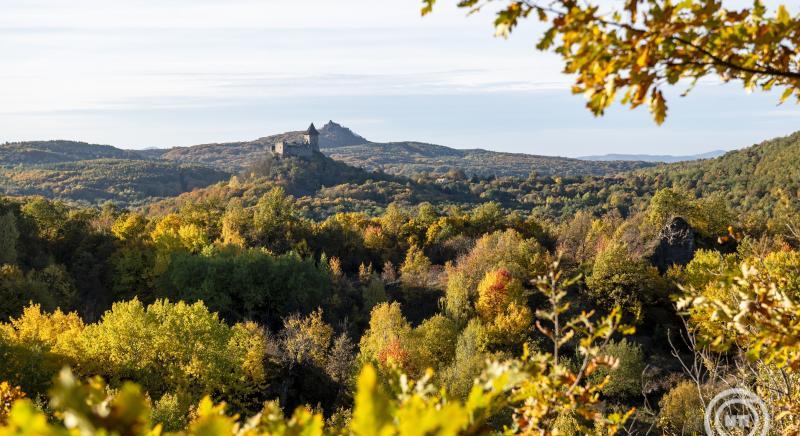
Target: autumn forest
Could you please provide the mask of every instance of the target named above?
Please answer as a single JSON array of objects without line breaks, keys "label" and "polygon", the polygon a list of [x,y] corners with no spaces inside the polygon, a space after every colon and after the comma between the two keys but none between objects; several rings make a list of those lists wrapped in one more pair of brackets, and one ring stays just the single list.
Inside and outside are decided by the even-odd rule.
[{"label": "autumn forest", "polygon": [[[757,397],[766,434],[798,434],[800,419],[800,132],[770,139],[714,158],[665,163],[632,160],[592,160],[452,148],[419,142],[375,143],[332,121],[318,130],[291,131],[248,141],[138,151],[71,141],[16,141],[0,145],[0,435],[437,435],[536,434],[541,435],[708,434],[710,408],[732,387]],[[600,117],[616,101],[631,108],[646,107],[657,125],[669,117],[666,89],[707,78],[771,94],[789,106],[800,96],[800,18],[783,7],[768,8],[758,1],[737,11],[717,1],[626,1],[609,15],[591,1],[465,1],[452,5],[468,13],[493,10],[497,35],[507,37],[526,20],[545,26],[537,49],[555,53],[591,112]],[[421,14],[435,16],[444,0],[424,0]],[[308,147],[307,154],[280,153],[285,147]]]}]

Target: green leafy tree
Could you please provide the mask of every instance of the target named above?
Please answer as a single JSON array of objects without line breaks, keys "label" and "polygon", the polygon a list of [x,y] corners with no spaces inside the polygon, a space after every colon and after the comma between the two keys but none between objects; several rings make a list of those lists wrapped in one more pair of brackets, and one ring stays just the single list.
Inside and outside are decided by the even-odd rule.
[{"label": "green leafy tree", "polygon": [[430,287],[430,277],[431,262],[420,248],[415,245],[409,248],[404,261],[400,267],[400,281],[406,288],[413,289],[424,289]]},{"label": "green leafy tree", "polygon": [[414,338],[419,356],[419,366],[423,368],[430,368],[436,370],[444,367],[451,361],[454,356],[457,337],[459,332],[454,321],[442,315],[438,314],[432,317],[427,319],[414,329]]},{"label": "green leafy tree", "polygon": [[36,198],[23,205],[22,211],[25,216],[29,217],[34,221],[38,231],[38,236],[49,241],[56,241],[59,237],[63,236],[64,227],[67,222],[68,208],[62,203],[49,201],[43,198]]},{"label": "green leafy tree", "polygon": [[377,276],[373,275],[366,284],[363,285],[361,294],[363,302],[363,307],[365,311],[371,311],[373,307],[388,300],[388,298],[383,281]]},{"label": "green leafy tree", "polygon": [[16,262],[17,258],[17,242],[19,238],[19,232],[16,225],[16,219],[13,213],[10,211],[4,214],[0,214],[0,264],[12,264]]},{"label": "green leafy tree", "polygon": [[441,370],[440,378],[449,393],[455,398],[466,399],[475,381],[480,375],[487,361],[492,357],[487,351],[488,343],[488,335],[486,327],[478,319],[474,317],[459,334],[455,342],[454,356],[451,363]]},{"label": "green leafy tree", "polygon": [[65,267],[58,265],[49,265],[43,269],[29,272],[30,280],[36,283],[41,283],[52,297],[55,306],[65,311],[71,311],[76,309],[79,305],[79,296],[77,287],[73,279]]},{"label": "green leafy tree", "polygon": [[239,251],[224,251],[204,256],[183,253],[174,255],[167,270],[160,277],[157,284],[157,295],[165,298],[192,302],[201,300],[210,308],[230,321],[255,320],[270,326],[279,326],[282,318],[294,312],[307,313],[310,308],[319,307],[330,294],[332,286],[330,273],[320,270],[312,259],[303,259],[291,254],[276,256],[257,249]]},{"label": "green leafy tree", "polygon": [[48,309],[54,309],[56,304],[55,298],[46,284],[34,280],[32,274],[25,274],[20,268],[15,265],[2,265],[0,268],[0,319],[6,320],[10,317],[15,317],[21,314],[24,307],[32,302],[42,305]]},{"label": "green leafy tree", "polygon": [[639,321],[643,320],[645,307],[657,301],[663,288],[658,271],[643,259],[632,258],[625,244],[615,243],[599,254],[593,267],[591,275],[587,278],[586,282],[590,296],[602,307],[609,309],[616,306],[622,307],[625,313]]},{"label": "green leafy tree", "polygon": [[478,235],[498,230],[502,227],[502,224],[505,220],[505,214],[500,204],[496,202],[487,202],[475,208],[470,215],[470,220],[469,224],[473,233]]},{"label": "green leafy tree", "polygon": [[630,342],[626,339],[619,341],[612,341],[601,350],[602,354],[612,357],[618,361],[616,369],[600,368],[589,378],[596,383],[609,375],[609,380],[602,390],[603,394],[618,400],[628,400],[642,395],[642,378],[645,367],[645,360],[641,346]]},{"label": "green leafy tree", "polygon": [[283,188],[275,187],[260,198],[254,209],[253,216],[253,223],[254,241],[258,244],[278,253],[288,250],[294,235],[297,230],[297,219],[294,199],[286,194]]}]

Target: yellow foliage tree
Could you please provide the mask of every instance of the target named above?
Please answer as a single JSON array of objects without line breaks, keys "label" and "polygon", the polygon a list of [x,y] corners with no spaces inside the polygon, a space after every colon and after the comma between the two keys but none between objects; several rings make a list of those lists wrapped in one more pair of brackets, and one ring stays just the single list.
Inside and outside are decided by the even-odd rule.
[{"label": "yellow foliage tree", "polygon": [[525,292],[518,280],[512,277],[507,269],[501,268],[487,273],[483,280],[478,284],[478,299],[476,305],[476,310],[480,317],[488,326],[491,342],[502,345],[519,345],[524,341],[532,320],[532,314],[525,301]]},{"label": "yellow foliage tree", "polygon": [[0,425],[4,425],[14,403],[19,400],[25,398],[25,393],[18,387],[12,386],[4,381],[0,383]]},{"label": "yellow foliage tree", "polygon": [[778,277],[774,278],[746,260],[741,266],[741,273],[730,282],[720,282],[701,291],[693,290],[679,302],[678,309],[685,309],[690,313],[693,329],[708,343],[719,350],[742,352],[759,375],[753,386],[767,402],[776,423],[776,429],[784,434],[796,434],[800,429],[800,396],[794,386],[800,378],[800,304],[782,287],[786,284]]}]

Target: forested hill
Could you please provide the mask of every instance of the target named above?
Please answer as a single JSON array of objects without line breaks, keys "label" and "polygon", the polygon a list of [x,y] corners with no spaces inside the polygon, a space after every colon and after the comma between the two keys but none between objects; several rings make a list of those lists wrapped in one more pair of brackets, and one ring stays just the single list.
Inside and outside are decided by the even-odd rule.
[{"label": "forested hill", "polygon": [[171,197],[229,179],[230,174],[216,169],[198,165],[139,159],[93,159],[23,167],[8,168],[0,171],[0,192],[7,195],[20,196],[37,195],[86,204],[100,204],[106,201],[113,201],[122,206],[134,206],[162,198]]},{"label": "forested hill", "polygon": [[487,176],[508,176],[527,177],[532,174],[547,176],[609,175],[655,165],[639,161],[591,161],[559,157],[499,152],[477,149],[455,149],[439,145],[416,142],[391,142],[362,144],[323,150],[329,157],[357,166],[373,169],[382,169],[388,173],[409,176],[417,174],[444,174],[452,170],[462,171],[468,175]]},{"label": "forested hill", "polygon": [[[557,157],[497,152],[478,149],[464,150],[420,142],[397,142],[381,143],[371,142],[347,128],[331,121],[320,129],[320,149],[328,156],[354,166],[374,170],[382,170],[391,174],[409,176],[420,174],[442,175],[452,170],[461,171],[471,176],[511,176],[526,177],[531,174],[571,176],[582,175],[609,175],[650,166],[654,163],[622,161],[607,161],[597,162]],[[165,151],[163,159],[212,165],[231,171],[237,171],[247,167],[262,156],[275,142],[300,140],[302,132],[297,131],[264,137],[251,141],[178,147]]]},{"label": "forested hill", "polygon": [[[206,145],[166,150],[128,151],[109,146],[63,141],[48,141],[7,144],[0,149],[0,188],[4,194],[19,195],[41,194],[49,197],[95,204],[111,199],[123,206],[140,205],[210,186],[188,200],[218,193],[234,173],[240,175],[235,192],[225,192],[221,198],[252,197],[275,185],[282,186],[291,194],[304,199],[310,215],[320,217],[340,211],[378,212],[393,202],[409,206],[425,201],[442,204],[470,205],[494,201],[508,209],[534,211],[558,220],[584,210],[598,215],[616,209],[625,214],[640,208],[660,188],[676,187],[700,197],[720,196],[745,220],[753,219],[767,225],[777,207],[800,209],[800,133],[770,140],[714,159],[658,165],[644,162],[592,162],[574,159],[459,149],[417,142],[353,144],[368,140],[331,121],[321,131],[322,152],[333,159],[317,159],[309,164],[293,160],[266,160],[268,147],[276,141],[300,139],[302,132],[291,132],[239,143]],[[255,176],[247,171],[260,164]]]},{"label": "forested hill", "polygon": [[158,160],[163,150],[126,150],[108,145],[100,145],[74,141],[52,140],[7,143],[0,145],[0,192],[7,195],[20,196],[37,195],[85,204],[98,204],[111,200],[122,206],[133,206],[161,198],[174,196],[230,178],[229,173],[211,167]]},{"label": "forested hill", "polygon": [[[657,191],[666,188],[674,188],[693,197],[702,198],[719,205],[719,220],[728,220],[729,224],[758,233],[767,229],[777,232],[786,232],[788,220],[800,215],[800,131],[789,136],[771,139],[744,149],[729,152],[719,158],[688,162],[664,164],[611,177],[603,176],[512,178],[500,178],[484,181],[468,189],[482,198],[491,198],[507,205],[517,204],[556,219],[570,218],[582,210],[598,216],[616,210],[625,216],[643,208]],[[791,227],[800,228],[800,221]],[[734,213],[725,216],[726,209]]]},{"label": "forested hill", "polygon": [[[304,131],[292,131],[264,137],[255,140],[226,143],[218,143],[204,144],[187,147],[176,147],[165,151],[161,158],[174,161],[198,163],[210,165],[232,171],[239,171],[248,167],[260,159],[267,153],[271,146],[281,141],[301,141]],[[334,122],[330,121],[320,129],[320,148],[335,148],[358,144],[370,143],[368,140],[354,133],[349,129]]]},{"label": "forested hill", "polygon": [[640,172],[656,179],[659,186],[671,186],[686,189],[700,196],[706,196],[716,193],[722,194],[731,206],[753,213],[771,214],[773,208],[782,204],[798,207],[797,203],[800,198],[800,131],[787,136],[771,139],[744,149],[730,152],[716,159],[669,164]]},{"label": "forested hill", "polygon": [[470,180],[451,180],[447,183],[438,183],[429,177],[414,179],[355,167],[318,153],[310,158],[264,156],[229,180],[151,204],[148,209],[153,212],[175,211],[188,204],[198,204],[202,203],[255,205],[267,192],[276,187],[282,188],[284,192],[296,198],[298,210],[307,217],[323,219],[339,212],[364,212],[370,215],[377,215],[392,203],[409,207],[426,202],[441,205],[471,205],[491,200],[479,196],[469,191]]}]

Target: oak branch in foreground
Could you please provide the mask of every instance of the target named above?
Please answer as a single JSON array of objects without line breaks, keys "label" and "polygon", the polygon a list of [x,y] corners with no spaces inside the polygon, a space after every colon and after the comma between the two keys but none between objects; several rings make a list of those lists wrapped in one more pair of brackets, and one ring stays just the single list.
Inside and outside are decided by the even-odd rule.
[{"label": "oak branch in foreground", "polygon": [[[761,1],[755,1],[751,7],[738,10],[726,9],[721,0],[627,0],[606,8],[591,0],[553,0],[541,1],[525,0],[460,0],[457,5],[473,13],[498,4],[495,23],[497,36],[507,37],[522,20],[533,16],[549,26],[537,44],[539,50],[551,50],[563,57],[565,73],[577,75],[571,91],[586,95],[588,108],[598,117],[613,103],[618,93],[622,95],[621,103],[634,108],[647,103],[656,122],[661,124],[666,117],[667,107],[662,88],[688,78],[693,85],[699,78],[716,75],[724,81],[741,81],[747,90],[782,88],[781,102],[793,96],[800,99],[800,17],[791,15],[784,5],[770,12]],[[437,0],[423,0],[423,16],[431,12]]]}]

